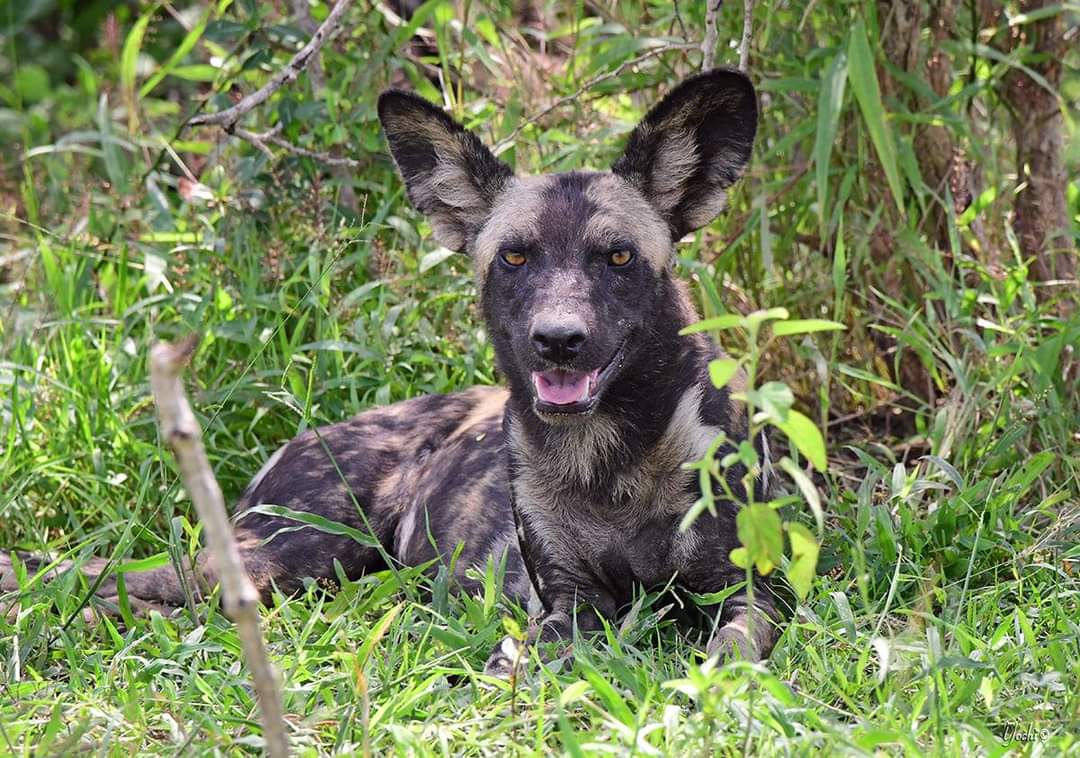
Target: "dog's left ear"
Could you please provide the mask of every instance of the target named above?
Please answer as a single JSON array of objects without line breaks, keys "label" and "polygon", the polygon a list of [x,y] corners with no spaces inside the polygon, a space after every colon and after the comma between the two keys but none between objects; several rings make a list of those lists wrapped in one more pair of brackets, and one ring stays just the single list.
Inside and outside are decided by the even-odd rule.
[{"label": "dog's left ear", "polygon": [[513,173],[509,166],[496,158],[473,133],[469,132],[440,109],[417,95],[399,90],[389,90],[382,93],[378,102],[378,113],[395,162],[405,182],[408,195],[414,206],[428,217],[438,241],[446,247],[459,252],[467,250],[486,221],[497,197],[503,190]]},{"label": "dog's left ear", "polygon": [[749,160],[757,125],[757,107],[755,91],[748,77],[735,70],[717,69],[690,78],[673,89],[633,130],[624,153],[611,170],[636,187],[668,223],[674,241],[708,223],[720,213],[726,200],[725,190],[739,178]]}]

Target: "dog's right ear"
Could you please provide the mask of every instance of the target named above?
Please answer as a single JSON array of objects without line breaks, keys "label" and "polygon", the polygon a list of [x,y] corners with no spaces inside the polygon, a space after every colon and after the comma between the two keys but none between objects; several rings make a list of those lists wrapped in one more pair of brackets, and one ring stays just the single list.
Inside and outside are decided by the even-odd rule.
[{"label": "dog's right ear", "polygon": [[469,248],[489,216],[495,201],[513,174],[509,166],[497,159],[476,137],[431,103],[417,95],[398,90],[388,90],[381,94],[378,103],[379,117],[396,164],[404,180],[409,198],[415,207],[427,216],[440,243],[450,249],[463,252]]},{"label": "dog's right ear", "polygon": [[746,74],[730,69],[715,69],[690,78],[676,87],[650,111],[632,132],[623,156],[613,165],[612,171],[637,187],[668,224],[674,240],[708,223],[719,214],[725,203],[725,190],[738,179],[750,158],[757,124],[757,107],[755,90]]}]

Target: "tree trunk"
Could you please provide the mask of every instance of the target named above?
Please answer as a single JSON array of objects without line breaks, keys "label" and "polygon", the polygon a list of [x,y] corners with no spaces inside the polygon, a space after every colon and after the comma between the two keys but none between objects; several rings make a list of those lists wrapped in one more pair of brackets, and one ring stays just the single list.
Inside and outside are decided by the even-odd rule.
[{"label": "tree trunk", "polygon": [[[1062,60],[1066,51],[1064,13],[1058,13],[1034,22],[1012,28],[1011,47],[1031,46],[1024,63],[1044,78],[1053,91],[1049,91],[1020,69],[1014,69],[1006,79],[1003,95],[1013,115],[1013,129],[1017,155],[1017,175],[1020,186],[1016,196],[1014,229],[1023,255],[1032,259],[1031,274],[1036,281],[1076,280],[1075,250],[1068,232],[1069,222],[1066,199],[1067,178],[1064,160],[1063,117],[1057,91],[1061,80]],[[1023,0],[1020,4],[1020,12],[1029,13],[1053,4],[1050,0]],[[1040,293],[1044,298],[1061,289],[1054,287]]]}]

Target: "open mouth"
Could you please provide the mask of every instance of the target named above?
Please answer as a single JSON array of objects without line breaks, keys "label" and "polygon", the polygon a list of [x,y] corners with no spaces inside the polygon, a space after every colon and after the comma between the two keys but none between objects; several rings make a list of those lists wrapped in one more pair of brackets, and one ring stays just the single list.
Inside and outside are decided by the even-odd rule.
[{"label": "open mouth", "polygon": [[562,369],[552,369],[532,372],[532,381],[536,397],[535,409],[542,413],[572,414],[585,413],[592,410],[602,391],[622,360],[623,350],[622,345],[604,367],[588,371],[577,371]]}]

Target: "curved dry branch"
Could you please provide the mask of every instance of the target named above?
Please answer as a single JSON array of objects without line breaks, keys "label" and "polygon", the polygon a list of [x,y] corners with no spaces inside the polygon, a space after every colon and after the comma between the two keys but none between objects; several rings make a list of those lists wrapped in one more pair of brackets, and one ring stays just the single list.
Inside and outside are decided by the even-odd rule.
[{"label": "curved dry branch", "polygon": [[346,10],[351,0],[337,0],[330,13],[314,33],[309,41],[272,80],[256,91],[244,97],[235,105],[227,109],[216,113],[197,116],[188,123],[193,126],[202,125],[220,125],[227,132],[232,133],[238,121],[250,111],[264,102],[282,86],[295,80],[308,65],[328,39],[337,31]]},{"label": "curved dry branch", "polygon": [[223,496],[211,468],[202,443],[201,430],[186,397],[180,376],[199,342],[197,336],[193,335],[177,345],[161,342],[154,345],[150,355],[150,383],[158,410],[161,435],[171,446],[180,469],[182,479],[203,526],[211,562],[221,586],[224,611],[236,624],[246,662],[251,674],[262,718],[266,754],[276,758],[290,755],[277,674],[267,656],[260,629],[259,610],[260,597],[245,568],[228,519]]},{"label": "curved dry branch", "polygon": [[751,40],[753,8],[754,4],[753,0],[744,0],[743,7],[744,12],[743,19],[743,29],[742,36],[739,47],[739,69],[746,73],[748,69],[749,55]]},{"label": "curved dry branch", "polygon": [[702,64],[702,70],[707,71],[715,67],[716,51],[718,40],[718,23],[719,11],[723,0],[707,0],[706,11],[706,25],[702,48],[703,55]]}]

